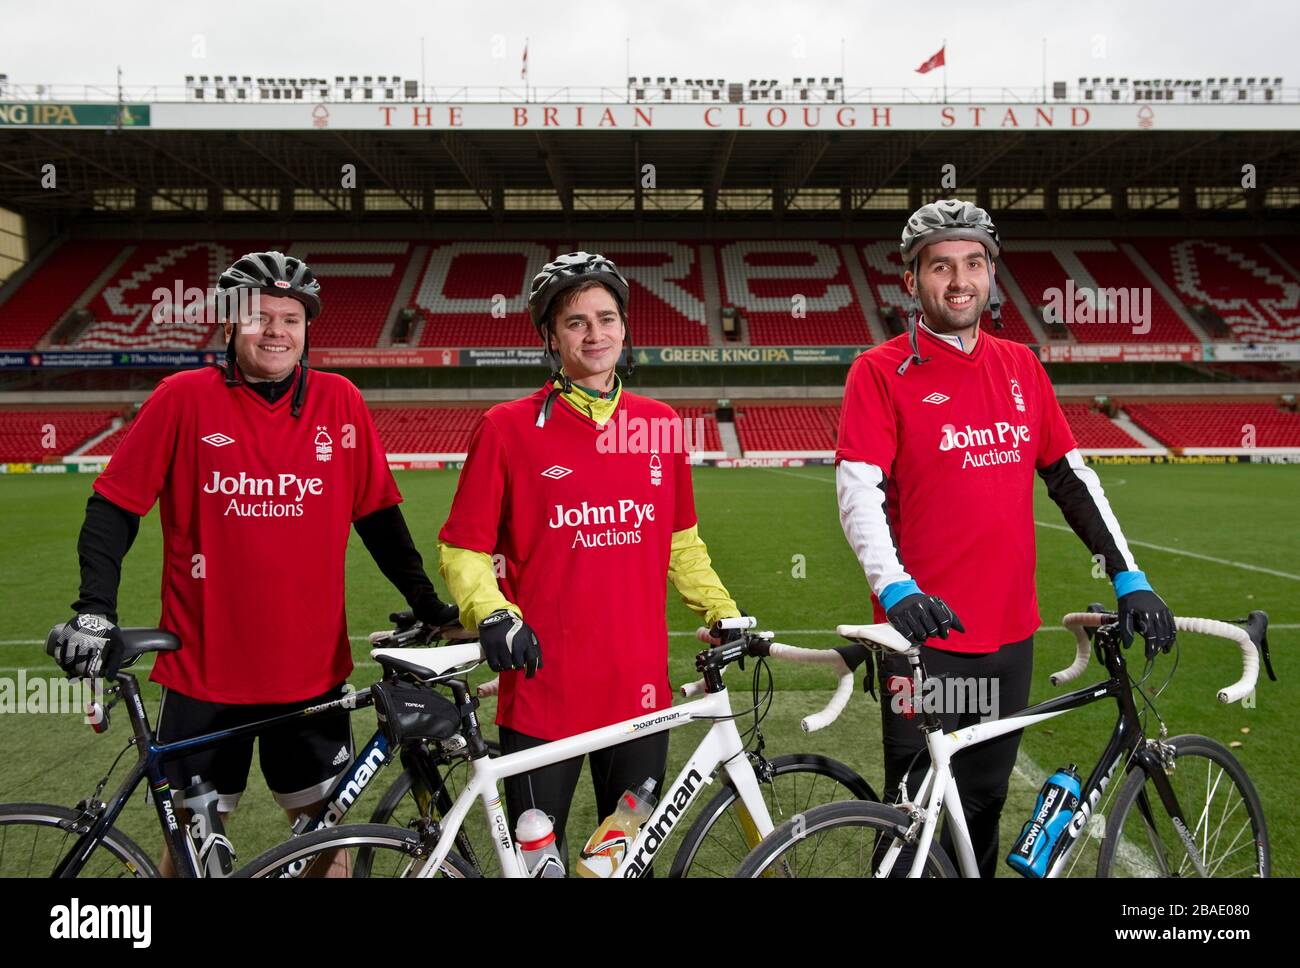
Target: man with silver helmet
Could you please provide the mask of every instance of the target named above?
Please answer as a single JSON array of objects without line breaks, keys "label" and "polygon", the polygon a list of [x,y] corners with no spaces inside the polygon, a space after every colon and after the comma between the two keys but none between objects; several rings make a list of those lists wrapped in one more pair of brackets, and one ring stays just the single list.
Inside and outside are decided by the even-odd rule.
[{"label": "man with silver helmet", "polygon": [[[490,408],[476,428],[448,519],[440,532],[442,571],[466,627],[477,626],[489,665],[502,673],[497,716],[503,753],[510,753],[669,707],[665,577],[674,583],[685,604],[709,625],[740,613],[713,569],[696,520],[690,469],[684,447],[635,447],[636,427],[658,427],[679,419],[668,405],[627,391],[615,370],[622,351],[630,349],[627,282],[611,261],[598,254],[576,252],[560,256],[536,274],[528,304],[552,373],[533,395]],[[612,814],[620,794],[652,777],[662,786],[669,736],[662,732],[590,754],[599,815]],[[552,816],[563,853],[566,820],[584,759],[580,757],[504,781],[511,823],[534,806]],[[631,427],[623,449],[603,447],[600,439],[613,420]]]},{"label": "man with silver helmet", "polygon": [[[361,392],[341,375],[315,372],[308,388],[307,333],[321,309],[320,285],[305,262],[276,251],[247,253],[222,274],[215,293],[228,344],[223,366],[176,372],[158,383],[92,489],[78,543],[82,583],[73,618],[62,627],[51,653],[70,676],[97,677],[116,628],[120,568],[146,513],[158,502],[163,536],[162,627],[177,634],[183,648],[158,656],[150,678],[164,686],[156,732],[163,743],[252,722],[339,697],[353,665],[344,608],[344,571],[349,530],[354,526],[383,572],[404,596],[418,618],[440,626],[455,620],[456,609],[439,601],[397,505],[401,499]],[[313,718],[260,736],[260,763],[269,787],[290,818],[313,813],[354,752],[347,711]],[[252,737],[167,763],[169,779],[183,812],[183,793],[196,776],[217,786],[219,811],[231,813],[245,787],[254,748]]]},{"label": "man with silver helmet", "polygon": [[[929,676],[985,686],[982,695],[996,697],[996,714],[1005,716],[1028,704],[1034,633],[1040,625],[1036,595],[1033,498],[1035,470],[1068,523],[1112,579],[1125,644],[1140,632],[1149,658],[1174,643],[1173,616],[1139,569],[1095,473],[1083,462],[1047,375],[1032,349],[981,330],[980,319],[987,308],[996,324],[1001,315],[995,264],[1002,244],[987,212],[963,200],[947,199],[923,206],[907,221],[900,248],[911,305],[908,332],[860,355],[847,378],[838,439],[836,482],[842,528],[868,577],[876,622],[887,621],[920,648]],[[991,877],[996,869],[999,819],[1019,744],[1018,732],[967,751],[953,764],[981,874]],[[929,763],[915,714],[907,659],[886,657],[879,672],[887,789],[893,795],[904,780],[912,797]],[[940,712],[946,731],[975,722],[991,711],[971,704]]]}]

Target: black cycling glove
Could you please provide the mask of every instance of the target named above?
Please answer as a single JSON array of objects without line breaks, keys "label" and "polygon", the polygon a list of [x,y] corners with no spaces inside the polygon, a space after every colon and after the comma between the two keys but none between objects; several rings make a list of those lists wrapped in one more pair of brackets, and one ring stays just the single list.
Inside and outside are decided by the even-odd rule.
[{"label": "black cycling glove", "polygon": [[1118,597],[1118,621],[1121,640],[1125,647],[1131,646],[1135,631],[1143,636],[1145,643],[1145,654],[1148,659],[1154,659],[1158,650],[1168,653],[1175,642],[1176,636],[1174,617],[1166,604],[1153,590],[1139,589]]},{"label": "black cycling glove", "polygon": [[964,626],[943,600],[936,596],[917,592],[902,598],[887,610],[887,618],[890,624],[907,639],[917,645],[923,645],[927,639],[935,637],[947,640],[950,629],[965,633]]},{"label": "black cycling glove", "polygon": [[537,670],[543,667],[539,642],[533,630],[515,614],[502,608],[490,614],[478,625],[479,641],[491,669],[497,672],[518,669],[526,669],[525,678],[532,679]]}]

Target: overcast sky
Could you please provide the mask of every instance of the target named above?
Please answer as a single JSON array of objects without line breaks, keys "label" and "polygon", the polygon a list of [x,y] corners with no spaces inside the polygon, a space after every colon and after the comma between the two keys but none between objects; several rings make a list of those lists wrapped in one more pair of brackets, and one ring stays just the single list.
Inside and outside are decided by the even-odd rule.
[{"label": "overcast sky", "polygon": [[128,84],[181,84],[186,74],[313,76],[388,74],[419,78],[424,37],[426,83],[442,85],[518,85],[524,37],[529,37],[530,81],[537,86],[625,86],[625,38],[631,38],[631,73],[738,79],[840,74],[842,37],[848,86],[925,86],[939,81],[913,72],[947,40],[948,87],[1038,86],[1042,75],[1042,38],[1047,38],[1047,80],[1075,80],[1082,75],[1142,77],[1285,76],[1288,87],[1300,85],[1295,49],[1300,33],[1300,4],[1290,2],[1188,0],[1033,2],[938,0],[879,2],[728,2],[724,0],[580,3],[317,0],[276,4],[261,0],[221,0],[205,3],[125,0],[50,0],[42,3],[4,1],[0,69],[15,83],[111,85],[120,64]]}]

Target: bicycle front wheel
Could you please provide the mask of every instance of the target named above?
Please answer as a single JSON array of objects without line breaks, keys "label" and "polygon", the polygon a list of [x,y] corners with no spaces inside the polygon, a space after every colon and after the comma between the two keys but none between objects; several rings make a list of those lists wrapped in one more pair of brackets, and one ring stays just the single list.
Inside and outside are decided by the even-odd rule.
[{"label": "bicycle front wheel", "polygon": [[[675,856],[669,877],[730,877],[762,838],[729,779],[722,788],[704,807],[686,834]],[[813,754],[795,754],[776,757],[770,761],[771,777],[760,777],[760,787],[773,823],[777,825],[817,805],[848,800],[878,801],[878,797],[867,781],[846,765],[829,757]]]},{"label": "bicycle front wheel", "polygon": [[[897,807],[856,800],[816,806],[779,826],[747,856],[735,875],[739,878],[775,877],[782,878],[836,878],[905,877],[908,871],[907,860],[911,850],[905,839],[910,822],[907,814]],[[924,877],[956,878],[958,874],[936,838],[931,843],[923,870]],[[891,847],[901,848],[891,856]]]},{"label": "bicycle front wheel", "polygon": [[1111,818],[1107,822],[1098,865],[1098,877],[1268,877],[1272,869],[1267,829],[1258,796],[1242,764],[1222,744],[1200,735],[1183,735],[1165,741],[1174,751],[1172,765],[1163,768],[1183,815],[1183,830],[1169,813],[1152,778],[1138,766],[1130,772],[1116,798]]},{"label": "bicycle front wheel", "polygon": [[[294,838],[261,854],[235,873],[234,877],[272,878],[314,876],[356,876],[397,878],[414,877],[419,873],[434,845],[417,831],[400,829],[390,825],[356,824],[322,829]],[[436,876],[465,878],[478,876],[474,868],[452,851],[443,862]],[[357,854],[364,850],[369,858],[367,871],[362,875],[356,875]]]},{"label": "bicycle front wheel", "polygon": [[[403,770],[386,791],[370,817],[370,823],[389,824],[411,829],[423,816],[439,821],[450,810],[455,800],[463,791],[470,767],[465,759],[440,764],[435,767],[443,789],[430,792],[430,802],[423,806],[414,792],[415,780],[410,770]],[[493,842],[484,824],[463,823],[456,839],[456,852],[484,877],[500,877],[500,866]],[[370,851],[363,849],[358,852],[354,877],[369,876]],[[494,757],[502,755],[497,741],[488,741],[489,756]]]},{"label": "bicycle front wheel", "polygon": [[[51,804],[13,803],[0,806],[0,878],[48,878],[81,837],[81,831],[76,827],[81,815],[78,811]],[[159,873],[152,859],[131,839],[111,827],[91,853],[78,876],[93,878],[134,877],[158,877]]]}]

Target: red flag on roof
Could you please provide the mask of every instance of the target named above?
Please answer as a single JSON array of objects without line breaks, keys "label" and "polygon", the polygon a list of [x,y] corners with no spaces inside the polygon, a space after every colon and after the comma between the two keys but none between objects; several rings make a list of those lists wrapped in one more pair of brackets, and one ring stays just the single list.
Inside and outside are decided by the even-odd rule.
[{"label": "red flag on roof", "polygon": [[915,70],[918,73],[926,73],[933,69],[945,66],[945,48],[941,48],[938,52],[931,57]]}]

